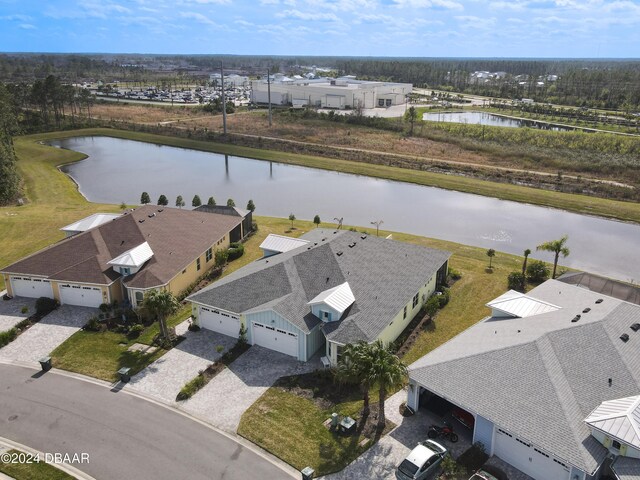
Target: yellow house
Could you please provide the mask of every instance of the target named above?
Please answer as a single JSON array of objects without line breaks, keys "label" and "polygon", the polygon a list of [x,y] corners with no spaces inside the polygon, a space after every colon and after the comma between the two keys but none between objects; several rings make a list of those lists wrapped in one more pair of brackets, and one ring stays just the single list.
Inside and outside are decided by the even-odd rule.
[{"label": "yellow house", "polygon": [[210,286],[188,297],[193,304],[192,311],[200,326],[237,338],[241,325],[245,328],[248,341],[307,362],[317,351],[323,351],[323,362],[336,365],[343,345],[360,341],[373,342],[381,339],[385,344],[394,341],[409,324],[427,300],[446,279],[450,253],[429,248],[344,230],[314,229],[298,239],[271,235],[262,243],[265,257],[231,274]]},{"label": "yellow house", "polygon": [[165,288],[177,296],[214,265],[215,250],[229,247],[231,235],[243,222],[243,217],[147,205],[126,212],[119,216],[88,217],[64,230],[71,236],[49,247],[2,269],[9,296],[56,298],[60,303],[95,307],[115,300],[137,306],[147,290]]}]

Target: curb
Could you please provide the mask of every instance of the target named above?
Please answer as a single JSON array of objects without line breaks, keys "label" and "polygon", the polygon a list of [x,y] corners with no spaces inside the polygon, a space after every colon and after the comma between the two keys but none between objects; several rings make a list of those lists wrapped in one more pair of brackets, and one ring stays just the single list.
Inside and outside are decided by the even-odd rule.
[{"label": "curb", "polygon": [[[258,455],[279,469],[292,478],[299,479],[301,473],[288,464],[253,443],[238,435],[222,430],[196,415],[187,412],[178,406],[163,401],[142,392],[138,391],[132,387],[128,387],[120,389],[119,393],[124,393],[141,399],[172,411],[189,419],[231,440]],[[111,383],[84,375],[59,369],[53,368],[46,373],[51,373],[86,382],[105,388],[111,389],[122,382],[117,382]],[[0,364],[32,369],[40,371],[40,366],[35,363],[15,361],[0,359]],[[85,477],[76,477],[81,479],[96,480],[86,475]],[[4,440],[0,437],[0,444]],[[33,454],[37,452],[32,450]],[[84,474],[78,470],[79,473]]]},{"label": "curb", "polygon": [[[95,480],[95,478],[87,474],[67,463],[46,463],[49,465],[60,470],[77,479],[82,480]],[[45,458],[45,453],[34,449],[25,445],[18,443],[3,437],[0,437],[0,445],[5,446],[11,449],[19,450],[32,455],[38,455],[42,458]],[[10,476],[5,478],[11,478]]]}]

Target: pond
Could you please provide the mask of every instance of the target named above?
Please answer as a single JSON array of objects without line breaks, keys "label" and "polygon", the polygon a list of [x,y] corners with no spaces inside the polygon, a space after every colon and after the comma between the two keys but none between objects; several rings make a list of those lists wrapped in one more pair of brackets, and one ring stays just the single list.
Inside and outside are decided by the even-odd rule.
[{"label": "pond", "polygon": [[382,229],[418,234],[521,255],[527,247],[534,251],[533,257],[551,261],[551,254],[535,251],[536,245],[568,233],[571,255],[561,261],[566,265],[628,281],[640,279],[640,258],[637,254],[640,226],[552,209],[441,189],[271,162],[105,137],[79,137],[50,142],[52,145],[86,153],[89,158],[61,168],[78,183],[82,195],[93,202],[138,204],[142,191],[148,191],[154,203],[161,193],[174,205],[176,196],[181,194],[189,207],[194,194],[199,194],[204,204],[211,195],[222,205],[231,197],[239,207],[245,207],[250,198],[256,203],[258,215],[288,217],[291,212],[299,219],[312,219],[318,213],[324,225],[336,226],[335,218],[344,218],[344,225],[357,225],[373,229],[371,222],[383,220]]},{"label": "pond", "polygon": [[442,122],[473,124],[514,128],[521,127],[528,127],[546,130],[561,131],[572,131],[577,129],[575,128],[562,126],[531,120],[511,118],[484,112],[470,111],[463,112],[451,112],[423,113],[423,121]]}]

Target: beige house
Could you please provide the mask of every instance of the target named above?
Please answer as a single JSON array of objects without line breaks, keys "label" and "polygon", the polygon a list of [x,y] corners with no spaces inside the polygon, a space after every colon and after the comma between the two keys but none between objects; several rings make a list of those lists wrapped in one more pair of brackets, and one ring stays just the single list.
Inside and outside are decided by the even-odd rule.
[{"label": "beige house", "polygon": [[76,233],[53,245],[2,269],[8,294],[13,296],[54,298],[63,304],[97,307],[115,300],[137,306],[142,300],[145,292],[152,289],[166,289],[178,295],[214,265],[215,250],[229,247],[230,233],[242,223],[243,217],[147,205],[124,213],[116,218],[108,217],[102,222],[95,222],[95,216],[91,216],[89,222],[77,221],[72,230]]}]

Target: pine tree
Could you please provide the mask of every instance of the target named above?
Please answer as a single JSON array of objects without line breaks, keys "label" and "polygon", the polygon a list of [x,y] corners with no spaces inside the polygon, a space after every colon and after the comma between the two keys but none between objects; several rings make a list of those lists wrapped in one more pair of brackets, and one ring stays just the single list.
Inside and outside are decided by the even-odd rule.
[{"label": "pine tree", "polygon": [[199,195],[196,194],[193,198],[192,201],[192,206],[194,207],[198,207],[202,205],[201,199],[200,199]]},{"label": "pine tree", "polygon": [[180,195],[178,195],[176,199],[176,204],[175,202],[176,207],[183,208],[181,207],[185,206],[185,203],[182,196]]},{"label": "pine tree", "polygon": [[147,192],[143,192],[141,195],[140,203],[144,205],[151,203],[151,200],[149,195]]},{"label": "pine tree", "polygon": [[0,205],[7,204],[16,200],[20,193],[20,178],[17,172],[15,150],[14,152],[12,137],[17,131],[17,124],[10,103],[10,99],[7,91],[3,84],[0,84]]},{"label": "pine tree", "polygon": [[250,211],[250,212],[254,212],[256,207],[253,201],[253,200],[250,199],[247,204],[247,205],[246,209]]},{"label": "pine tree", "polygon": [[227,201],[227,206],[230,207],[235,207],[236,205],[233,199],[231,198],[230,197]]},{"label": "pine tree", "polygon": [[207,204],[208,206],[212,207],[216,206],[216,203],[214,197],[209,197]]},{"label": "pine tree", "polygon": [[163,194],[161,194],[158,200],[157,204],[162,206],[166,206],[168,205],[168,201],[167,197]]}]

